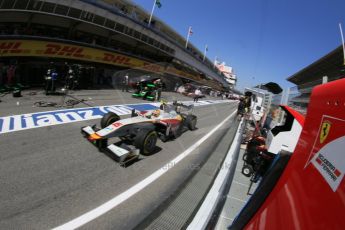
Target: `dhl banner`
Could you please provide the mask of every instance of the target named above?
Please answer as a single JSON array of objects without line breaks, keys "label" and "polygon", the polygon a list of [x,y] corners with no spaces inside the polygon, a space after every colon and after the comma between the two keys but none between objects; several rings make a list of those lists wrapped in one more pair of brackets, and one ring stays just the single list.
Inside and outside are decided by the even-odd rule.
[{"label": "dhl banner", "polygon": [[[126,67],[134,68],[147,66],[152,64],[142,60],[124,55],[112,52],[108,52],[103,50],[92,48],[69,44],[54,42],[39,41],[29,40],[0,40],[0,53],[1,57],[16,56],[44,57],[73,59],[79,60],[109,64]],[[153,70],[156,71],[158,66],[158,72],[162,67],[155,65]]]},{"label": "dhl banner", "polygon": [[177,69],[171,66],[167,67],[152,63],[129,56],[113,52],[105,51],[105,50],[58,42],[30,40],[0,40],[0,57],[16,57],[20,56],[37,57],[61,58],[78,60],[101,63],[131,68],[136,68],[157,73],[167,73],[181,77],[183,77],[218,88],[213,82],[204,80],[197,75],[193,75]]}]

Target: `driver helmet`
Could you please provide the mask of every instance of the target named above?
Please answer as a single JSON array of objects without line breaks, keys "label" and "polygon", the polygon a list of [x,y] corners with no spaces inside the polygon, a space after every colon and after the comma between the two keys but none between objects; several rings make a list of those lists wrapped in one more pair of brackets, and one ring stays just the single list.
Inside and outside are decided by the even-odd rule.
[{"label": "driver helmet", "polygon": [[160,109],[165,111],[167,106],[167,102],[165,100],[161,100],[161,102]]},{"label": "driver helmet", "polygon": [[160,111],[158,108],[156,111],[155,109],[152,113],[153,116],[156,117],[160,116]]}]

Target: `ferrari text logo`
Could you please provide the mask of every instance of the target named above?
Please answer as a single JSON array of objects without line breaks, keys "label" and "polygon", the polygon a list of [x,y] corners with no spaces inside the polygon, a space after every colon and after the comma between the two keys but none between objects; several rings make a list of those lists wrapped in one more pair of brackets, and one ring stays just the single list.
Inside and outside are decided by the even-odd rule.
[{"label": "ferrari text logo", "polygon": [[326,122],[323,122],[321,127],[320,134],[320,143],[322,144],[326,139],[329,133],[331,127],[331,123],[328,121],[324,121]]}]

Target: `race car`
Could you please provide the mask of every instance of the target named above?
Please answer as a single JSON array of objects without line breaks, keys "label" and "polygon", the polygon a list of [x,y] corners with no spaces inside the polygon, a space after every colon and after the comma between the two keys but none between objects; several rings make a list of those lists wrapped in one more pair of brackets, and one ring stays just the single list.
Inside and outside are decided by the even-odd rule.
[{"label": "race car", "polygon": [[146,81],[136,82],[136,90],[132,95],[132,97],[139,98],[146,100],[154,101],[156,98],[156,90],[157,86],[155,85],[153,80],[150,80]]},{"label": "race car", "polygon": [[[81,131],[85,138],[98,147],[100,151],[105,151],[110,152],[117,162],[123,165],[133,160],[138,158],[140,154],[145,155],[153,154],[156,148],[157,137],[159,138],[164,142],[175,138],[179,136],[186,130],[196,130],[197,117],[190,111],[193,111],[193,105],[187,106],[181,103],[176,102],[172,104],[163,103],[160,108],[152,111],[144,111],[140,112],[132,109],[132,114],[130,118],[121,119],[117,114],[110,112],[103,116],[100,123],[101,128],[97,128],[96,125],[82,127]],[[112,144],[108,144],[108,138],[118,137],[120,141]],[[181,112],[184,108],[189,112]]]},{"label": "race car", "polygon": [[[344,148],[345,144],[345,111],[344,106],[345,90],[345,79],[339,79],[313,88],[309,102],[306,116],[301,115],[295,110],[287,106],[282,107],[286,114],[283,124],[279,124],[270,131],[266,143],[268,151],[276,155],[268,169],[263,176],[254,192],[227,229],[234,230],[242,229],[247,230],[263,229],[267,230],[284,229],[344,229],[345,223],[345,182],[344,178],[345,166]],[[264,149],[256,149],[261,151]]]}]

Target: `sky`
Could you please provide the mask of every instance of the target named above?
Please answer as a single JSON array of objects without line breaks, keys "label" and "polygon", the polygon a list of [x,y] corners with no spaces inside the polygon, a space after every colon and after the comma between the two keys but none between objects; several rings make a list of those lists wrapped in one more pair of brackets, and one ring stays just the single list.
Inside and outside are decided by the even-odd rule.
[{"label": "sky", "polygon": [[[163,21],[183,36],[187,35],[188,27],[192,26],[193,34],[189,41],[203,52],[206,43],[208,47],[207,57],[213,61],[215,57],[233,67],[238,79],[236,88],[241,90],[245,87],[251,87],[263,83],[273,81],[279,84],[284,88],[294,86],[285,79],[322,57],[341,45],[341,39],[339,26],[341,22],[345,33],[345,0],[248,0],[160,0],[162,8],[155,8],[154,16]],[[131,0],[136,4],[151,12],[154,0]]]}]

